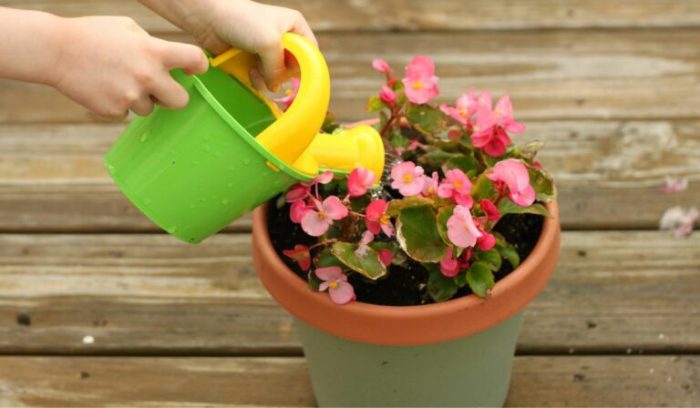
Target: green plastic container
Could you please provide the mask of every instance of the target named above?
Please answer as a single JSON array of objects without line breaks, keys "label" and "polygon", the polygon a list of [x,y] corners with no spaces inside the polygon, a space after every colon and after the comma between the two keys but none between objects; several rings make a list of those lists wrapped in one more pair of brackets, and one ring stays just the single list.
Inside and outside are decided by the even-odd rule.
[{"label": "green plastic container", "polygon": [[158,226],[185,242],[197,243],[223,229],[233,221],[297,182],[312,179],[281,162],[255,141],[255,136],[275,120],[267,105],[237,80],[218,68],[210,68],[207,73],[195,76],[187,76],[177,70],[172,75],[189,92],[190,102],[183,110],[171,110],[158,106],[151,115],[135,119],[104,157],[109,174],[132,203]]},{"label": "green plastic container", "polygon": [[512,363],[523,314],[519,313],[489,329],[464,338],[441,343],[417,346],[393,346],[377,345],[346,340],[319,330],[297,319],[295,321],[302,342],[314,392],[318,405],[322,407],[341,406],[377,406],[381,407],[410,406],[434,407],[438,406],[481,407],[500,407],[505,403],[508,393]]}]

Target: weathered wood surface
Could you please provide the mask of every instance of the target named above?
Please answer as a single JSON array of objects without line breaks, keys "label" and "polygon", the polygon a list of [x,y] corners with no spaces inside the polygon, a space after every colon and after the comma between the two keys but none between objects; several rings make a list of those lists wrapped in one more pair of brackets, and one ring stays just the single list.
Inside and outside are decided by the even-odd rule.
[{"label": "weathered wood surface", "polygon": [[[315,403],[303,358],[179,358],[39,357],[0,357],[0,405],[7,406],[234,406],[311,406]],[[700,356],[644,356],[624,357],[602,356],[572,357],[545,357],[516,357],[510,391],[506,406],[685,406],[692,407],[700,404]]]},{"label": "weathered wood surface", "polygon": [[[600,27],[604,28],[700,26],[700,4],[693,0],[620,0],[612,2],[604,0],[536,0],[505,1],[472,0],[467,3],[453,0],[384,0],[380,1],[326,0],[276,0],[269,3],[301,10],[315,31],[444,30],[504,29],[577,28]],[[151,32],[168,32],[174,30],[173,26],[133,0],[1,0],[0,5],[4,6],[44,10],[65,16],[104,15],[129,15]]]},{"label": "weathered wood surface", "polygon": [[[700,182],[700,120],[665,121],[530,121],[527,133],[514,137],[517,144],[539,139],[547,144],[540,155],[543,163],[553,174],[558,182],[562,220],[564,228],[590,229],[597,228],[655,228],[663,211],[672,205],[691,205],[700,203],[700,190],[694,187]],[[130,231],[157,231],[156,227],[127,202],[107,174],[103,162],[103,156],[125,125],[86,125],[0,125],[0,231],[100,231],[107,232]],[[671,195],[660,194],[658,190],[666,176],[684,177],[692,183],[685,193]],[[233,225],[231,229],[241,231],[250,229],[250,217],[244,217]]]},{"label": "weathered wood surface", "polygon": [[[250,237],[245,234],[221,234],[199,246],[188,246],[163,235],[29,235],[0,235],[0,353],[4,354],[251,355],[297,355],[301,353],[291,318],[271,300],[256,278],[250,259]],[[517,351],[525,354],[700,352],[700,234],[681,241],[661,232],[564,232],[561,265],[546,291],[526,310],[526,320]],[[83,336],[94,336],[94,344],[83,344]]]},{"label": "weathered wood surface", "polygon": [[[700,114],[700,49],[697,45],[699,29],[679,29],[675,30],[628,30],[562,31],[554,30],[515,32],[511,31],[488,31],[441,33],[389,33],[319,34],[319,40],[330,69],[332,81],[332,107],[340,118],[351,119],[365,116],[366,98],[380,89],[380,76],[369,67],[373,58],[383,57],[400,70],[416,52],[430,55],[436,63],[443,100],[452,101],[461,93],[471,88],[492,90],[495,94],[509,93],[513,98],[517,117],[524,120],[545,119],[660,119],[697,118]],[[49,87],[4,81],[0,85],[0,122],[79,122],[92,120],[85,110]],[[169,38],[183,39],[182,35]]]}]

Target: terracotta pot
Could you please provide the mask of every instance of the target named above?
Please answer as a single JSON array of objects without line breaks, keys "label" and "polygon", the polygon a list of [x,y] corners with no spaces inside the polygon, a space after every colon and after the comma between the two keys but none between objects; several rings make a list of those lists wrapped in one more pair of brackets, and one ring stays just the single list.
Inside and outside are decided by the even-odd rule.
[{"label": "terracotta pot", "polygon": [[298,324],[317,400],[322,405],[491,405],[502,405],[506,397],[513,355],[522,316],[519,312],[542,291],[554,270],[559,256],[560,230],[557,203],[547,205],[552,217],[546,219],[539,240],[530,255],[510,274],[496,283],[490,299],[484,299],[471,295],[441,303],[416,306],[385,306],[355,302],[344,305],[334,304],[326,293],[310,291],[308,284],[286,266],[275,251],[270,241],[265,207],[258,208],[253,215],[253,259],[257,274],[268,291],[283,307],[302,323]]}]

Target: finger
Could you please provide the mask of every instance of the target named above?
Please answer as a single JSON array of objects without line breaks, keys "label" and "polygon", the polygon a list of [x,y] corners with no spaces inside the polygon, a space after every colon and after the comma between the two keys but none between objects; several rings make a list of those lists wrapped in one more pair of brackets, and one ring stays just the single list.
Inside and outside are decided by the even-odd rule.
[{"label": "finger", "polygon": [[132,104],[130,108],[134,113],[140,116],[146,116],[150,114],[153,110],[154,106],[153,102],[149,96],[146,96],[139,99]]},{"label": "finger", "polygon": [[264,91],[266,87],[264,78],[257,67],[253,67],[249,72],[249,76],[252,84],[257,90]]},{"label": "finger", "polygon": [[126,119],[128,115],[128,111],[125,111],[118,114],[114,114],[100,113],[94,111],[90,111],[90,116],[100,122],[115,122],[122,121]]},{"label": "finger", "polygon": [[162,60],[164,67],[168,70],[176,68],[182,68],[188,74],[200,74],[208,71],[209,63],[207,57],[201,49],[193,45],[175,42],[170,42],[162,40],[158,40],[162,48]]},{"label": "finger", "polygon": [[304,37],[310,41],[318,47],[318,43],[316,38],[313,32],[305,19],[301,16],[295,23],[292,29],[293,32],[300,35]]},{"label": "finger", "polygon": [[285,69],[283,47],[280,41],[276,41],[263,50],[258,52],[262,63],[262,73],[268,89],[273,92],[277,92],[281,83]]},{"label": "finger", "polygon": [[180,109],[185,107],[189,100],[189,96],[186,90],[166,72],[165,72],[157,78],[152,89],[149,90],[152,97],[156,99],[161,106],[173,109]]}]

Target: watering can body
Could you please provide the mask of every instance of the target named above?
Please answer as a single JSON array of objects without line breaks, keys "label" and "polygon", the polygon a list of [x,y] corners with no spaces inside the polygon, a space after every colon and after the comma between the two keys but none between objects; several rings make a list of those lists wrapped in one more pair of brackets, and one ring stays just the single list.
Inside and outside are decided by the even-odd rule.
[{"label": "watering can body", "polygon": [[189,93],[190,101],[184,109],[178,110],[157,107],[151,115],[135,119],[110,149],[104,158],[108,171],[121,190],[135,206],[157,225],[172,235],[186,242],[197,243],[223,229],[233,221],[298,182],[311,181],[322,169],[345,173],[358,164],[381,171],[384,155],[382,141],[372,128],[356,129],[341,135],[317,134],[326,113],[329,97],[329,79],[325,62],[316,48],[297,35],[286,34],[284,45],[298,60],[301,73],[301,84],[297,98],[287,112],[282,113],[251,85],[247,73],[253,61],[251,53],[234,52],[213,59],[211,68],[205,74],[190,76],[175,70],[172,75]]}]

